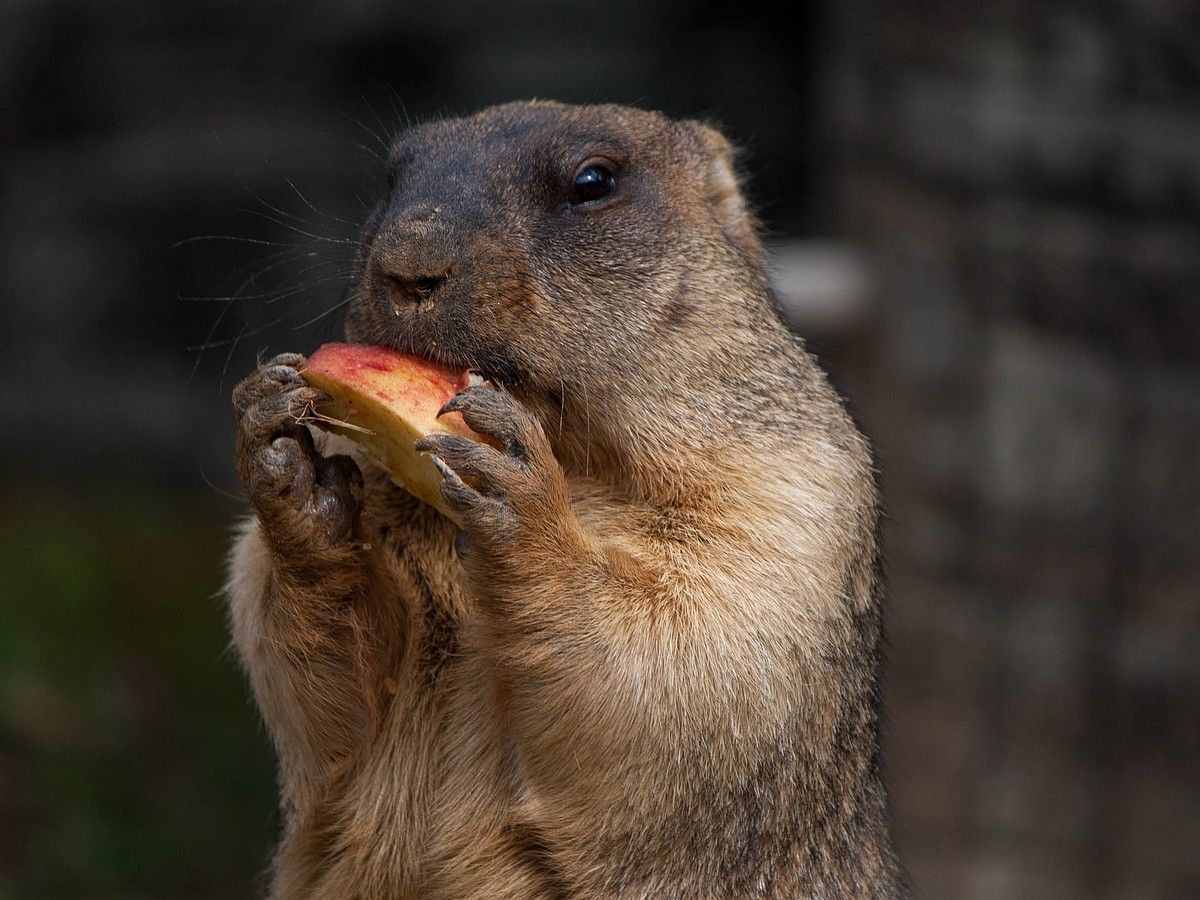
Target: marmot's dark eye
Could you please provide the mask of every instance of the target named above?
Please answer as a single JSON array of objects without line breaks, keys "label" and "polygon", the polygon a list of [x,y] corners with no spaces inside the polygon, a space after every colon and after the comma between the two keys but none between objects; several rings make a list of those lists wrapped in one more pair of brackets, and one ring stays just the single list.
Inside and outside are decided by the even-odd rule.
[{"label": "marmot's dark eye", "polygon": [[569,195],[569,200],[572,205],[578,205],[596,202],[610,195],[616,187],[616,178],[613,172],[603,163],[589,163],[578,171],[574,178]]}]

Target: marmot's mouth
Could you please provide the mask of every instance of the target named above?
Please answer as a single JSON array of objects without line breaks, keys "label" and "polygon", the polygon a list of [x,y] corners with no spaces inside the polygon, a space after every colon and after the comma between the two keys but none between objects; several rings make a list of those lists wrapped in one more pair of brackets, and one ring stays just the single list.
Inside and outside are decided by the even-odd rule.
[{"label": "marmot's mouth", "polygon": [[515,364],[507,358],[494,354],[473,352],[467,348],[446,346],[432,339],[421,340],[411,336],[401,340],[377,342],[379,346],[405,354],[436,365],[472,375],[478,378],[480,383],[487,382],[492,385],[511,389],[520,385],[523,381]]},{"label": "marmot's mouth", "polygon": [[[438,366],[463,372],[468,379],[477,379],[479,383],[492,380],[490,373],[481,365],[468,357],[445,351],[434,342],[430,341],[421,346],[415,341],[410,339],[405,341],[387,342],[380,342],[376,345],[388,350],[395,351]],[[469,381],[472,385],[476,381]]]}]

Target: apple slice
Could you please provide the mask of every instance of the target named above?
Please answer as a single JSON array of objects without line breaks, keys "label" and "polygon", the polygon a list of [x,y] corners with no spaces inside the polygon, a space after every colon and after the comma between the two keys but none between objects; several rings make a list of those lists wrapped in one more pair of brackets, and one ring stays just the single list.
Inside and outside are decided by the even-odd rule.
[{"label": "apple slice", "polygon": [[299,370],[309,384],[328,394],[331,399],[318,405],[309,421],[325,429],[346,436],[363,446],[383,467],[398,485],[461,525],[456,516],[445,506],[438,488],[443,477],[429,457],[414,450],[415,441],[428,434],[455,434],[480,442],[492,442],[468,427],[456,411],[440,418],[436,414],[449,399],[471,384],[483,383],[481,375],[467,370],[456,370],[386,348],[367,344],[329,343],[317,348]]}]

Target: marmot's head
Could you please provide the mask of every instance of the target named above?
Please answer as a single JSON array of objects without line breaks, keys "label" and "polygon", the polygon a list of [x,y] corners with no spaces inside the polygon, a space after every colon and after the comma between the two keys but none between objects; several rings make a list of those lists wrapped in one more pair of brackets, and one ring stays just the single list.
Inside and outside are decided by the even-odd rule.
[{"label": "marmot's head", "polygon": [[614,106],[572,106],[536,101],[495,107],[472,117],[432,122],[400,134],[388,161],[389,192],[369,216],[351,286],[347,329],[350,339],[387,345],[452,364],[478,368],[559,420],[594,420],[600,403],[618,404],[625,434],[635,425],[626,414],[661,379],[701,379],[730,354],[717,348],[747,343],[771,307],[760,265],[761,246],[734,174],[732,148],[716,130],[695,121],[670,121],[660,114]]}]

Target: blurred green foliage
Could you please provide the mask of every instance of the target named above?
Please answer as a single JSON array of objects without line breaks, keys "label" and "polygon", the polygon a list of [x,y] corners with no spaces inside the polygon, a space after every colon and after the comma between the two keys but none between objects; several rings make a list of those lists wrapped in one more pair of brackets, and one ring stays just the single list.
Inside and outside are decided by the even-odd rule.
[{"label": "blurred green foliage", "polygon": [[114,488],[81,499],[27,487],[7,490],[0,514],[0,837],[0,898],[230,898],[258,896],[276,830],[273,757],[229,643],[220,590],[231,508],[215,498]]}]

